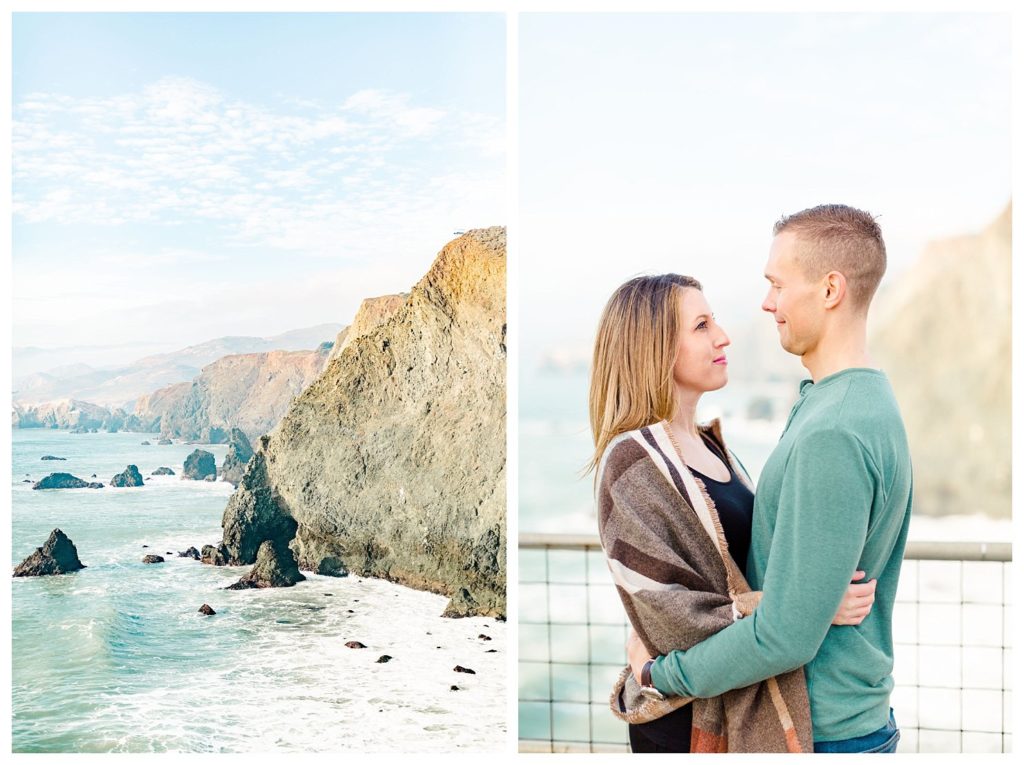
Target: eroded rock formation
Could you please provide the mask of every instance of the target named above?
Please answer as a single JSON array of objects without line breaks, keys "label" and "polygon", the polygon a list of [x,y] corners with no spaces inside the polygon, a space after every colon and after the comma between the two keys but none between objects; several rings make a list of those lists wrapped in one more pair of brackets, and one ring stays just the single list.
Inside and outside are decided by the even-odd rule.
[{"label": "eroded rock formation", "polygon": [[276,429],[262,440],[224,514],[222,551],[231,563],[251,563],[263,542],[289,537],[301,568],[327,573],[347,570],[449,595],[448,616],[505,614],[505,231],[498,227],[471,231],[448,244],[399,308],[373,329],[351,341],[310,386],[297,397]]}]

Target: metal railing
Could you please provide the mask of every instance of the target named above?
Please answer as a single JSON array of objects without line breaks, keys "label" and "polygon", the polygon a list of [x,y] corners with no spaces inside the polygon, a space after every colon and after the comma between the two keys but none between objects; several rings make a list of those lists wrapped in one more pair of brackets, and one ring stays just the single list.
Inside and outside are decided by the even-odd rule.
[{"label": "metal railing", "polygon": [[[1010,543],[918,542],[907,545],[894,614],[895,688],[891,699],[901,731],[900,752],[1011,752],[1010,605],[1011,547]],[[627,726],[610,713],[607,702],[613,682],[625,663],[625,642],[629,628],[596,535],[521,534],[519,541],[519,750],[525,752],[628,752]]]}]

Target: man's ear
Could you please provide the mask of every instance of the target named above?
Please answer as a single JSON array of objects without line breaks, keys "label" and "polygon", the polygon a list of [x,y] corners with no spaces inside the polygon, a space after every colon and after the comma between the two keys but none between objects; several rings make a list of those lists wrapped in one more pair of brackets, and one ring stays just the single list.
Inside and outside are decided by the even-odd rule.
[{"label": "man's ear", "polygon": [[837,271],[830,271],[824,278],[824,307],[828,310],[834,309],[841,303],[845,296],[847,289],[846,277],[841,273]]}]

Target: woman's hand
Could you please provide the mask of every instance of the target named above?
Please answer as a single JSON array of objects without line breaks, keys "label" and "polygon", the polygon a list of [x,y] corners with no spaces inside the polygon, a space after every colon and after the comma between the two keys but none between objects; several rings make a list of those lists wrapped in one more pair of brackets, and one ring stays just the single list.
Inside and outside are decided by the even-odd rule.
[{"label": "woman's hand", "polygon": [[[864,583],[854,583],[850,584],[835,616],[832,622],[833,625],[859,625],[870,612],[874,601],[874,596],[877,580],[871,580]],[[867,574],[862,571],[855,571],[852,582],[856,582]]]},{"label": "woman's hand", "polygon": [[641,673],[644,665],[648,661],[652,659],[648,651],[633,628],[631,628],[629,636],[627,640],[626,646],[629,663],[634,676],[638,684],[642,685]]}]

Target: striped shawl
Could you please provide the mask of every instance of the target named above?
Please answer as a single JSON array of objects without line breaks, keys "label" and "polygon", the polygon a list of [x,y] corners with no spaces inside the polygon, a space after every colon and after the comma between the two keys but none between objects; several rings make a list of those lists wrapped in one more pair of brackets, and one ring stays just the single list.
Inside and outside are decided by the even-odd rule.
[{"label": "striped shawl", "polygon": [[[761,594],[752,591],[728,551],[726,539],[714,505],[702,482],[685,467],[662,422],[617,436],[606,449],[599,466],[597,484],[600,535],[611,573],[631,624],[652,656],[689,648],[754,610]],[[733,690],[712,699],[693,699],[692,752],[813,752],[809,705],[803,670],[798,669],[745,688]],[[613,694],[612,703],[623,717],[645,699],[631,673],[627,673],[624,692]],[[731,467],[749,486],[749,477],[724,445],[718,419],[700,429],[712,437],[729,457]],[[691,700],[669,696],[660,715]]]}]

